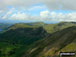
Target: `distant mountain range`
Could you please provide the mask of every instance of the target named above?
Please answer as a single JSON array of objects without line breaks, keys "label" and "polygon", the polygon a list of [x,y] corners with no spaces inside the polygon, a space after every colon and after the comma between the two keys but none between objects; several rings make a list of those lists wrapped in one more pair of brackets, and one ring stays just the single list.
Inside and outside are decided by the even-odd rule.
[{"label": "distant mountain range", "polygon": [[76,52],[76,22],[62,22],[54,24],[47,24],[40,22],[36,22],[34,23],[24,23],[8,24],[3,24],[5,23],[1,24],[3,23],[0,24],[0,28],[3,29],[2,33],[0,33],[0,57],[59,57],[59,52]]}]

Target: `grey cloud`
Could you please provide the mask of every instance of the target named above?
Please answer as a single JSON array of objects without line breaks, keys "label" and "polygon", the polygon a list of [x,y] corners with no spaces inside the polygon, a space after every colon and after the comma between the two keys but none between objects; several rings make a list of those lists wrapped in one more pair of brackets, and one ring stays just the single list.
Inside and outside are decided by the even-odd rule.
[{"label": "grey cloud", "polygon": [[57,10],[76,10],[76,5],[75,7],[76,3],[76,0],[43,0],[44,4],[48,6],[47,7],[50,9]]},{"label": "grey cloud", "polygon": [[0,0],[0,9],[5,9],[9,6],[7,5],[10,5],[14,7],[25,7],[26,8],[30,6],[38,3],[42,3],[46,6],[51,10],[58,10],[62,9],[63,10],[76,10],[76,0]]}]

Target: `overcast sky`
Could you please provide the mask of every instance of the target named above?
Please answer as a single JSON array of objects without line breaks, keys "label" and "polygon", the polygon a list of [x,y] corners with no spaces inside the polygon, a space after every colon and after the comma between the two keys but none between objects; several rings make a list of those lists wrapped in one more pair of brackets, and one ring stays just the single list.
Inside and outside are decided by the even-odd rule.
[{"label": "overcast sky", "polygon": [[13,20],[17,21],[17,20],[26,22],[27,21],[47,21],[52,22],[53,20],[53,22],[68,21],[75,21],[76,23],[76,0],[0,0],[0,21],[3,20]]}]

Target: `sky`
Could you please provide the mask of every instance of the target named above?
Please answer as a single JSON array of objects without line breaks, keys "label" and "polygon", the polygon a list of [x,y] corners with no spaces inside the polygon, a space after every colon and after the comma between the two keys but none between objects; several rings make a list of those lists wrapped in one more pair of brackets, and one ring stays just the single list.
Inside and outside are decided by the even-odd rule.
[{"label": "sky", "polygon": [[76,22],[76,0],[0,0],[0,22],[60,22],[64,21],[71,22]]}]

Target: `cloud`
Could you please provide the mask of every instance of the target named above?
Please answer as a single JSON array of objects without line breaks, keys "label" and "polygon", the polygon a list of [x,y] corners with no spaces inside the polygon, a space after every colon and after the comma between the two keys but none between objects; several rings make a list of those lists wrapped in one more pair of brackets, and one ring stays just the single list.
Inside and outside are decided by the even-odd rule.
[{"label": "cloud", "polygon": [[38,1],[30,0],[0,0],[0,9],[4,9],[4,10],[8,9],[8,5],[9,6],[20,8],[27,8],[31,6],[32,5],[39,3],[39,1],[37,0]]},{"label": "cloud", "polygon": [[0,10],[0,14],[1,13],[4,11]]},{"label": "cloud", "polygon": [[[35,21],[76,21],[76,12],[73,12],[74,11],[76,10],[76,6],[75,5],[76,5],[76,0],[71,0],[69,1],[69,0],[0,0],[0,19],[13,19],[13,20],[35,20]],[[71,10],[72,12],[71,13],[69,12],[69,13],[63,13],[63,12],[55,12],[54,10],[65,10],[65,11],[68,11]],[[33,13],[34,12],[34,10],[37,10],[37,12],[36,13]],[[38,10],[40,10],[39,12],[40,12],[40,15],[39,15]],[[40,9],[43,9],[43,10],[40,10]],[[22,12],[19,11],[21,10]],[[37,15],[35,15],[37,13]],[[34,14],[35,16],[33,16]],[[9,7],[9,6],[11,6]],[[12,7],[10,8],[10,7]],[[16,11],[14,12],[14,11]],[[50,12],[50,11],[52,11]],[[48,9],[49,9],[49,10]],[[17,10],[17,11],[16,10]],[[41,11],[41,12],[40,12]],[[26,12],[27,12],[27,13]],[[29,15],[30,14],[30,15]]]},{"label": "cloud", "polygon": [[13,9],[12,9],[6,13],[2,18],[3,19],[17,20],[23,20],[27,21],[25,20],[30,21],[51,21],[49,22],[54,21],[58,21],[56,22],[65,21],[76,21],[76,12],[67,13],[59,12],[52,11],[44,10],[46,11],[41,11],[39,16],[37,15],[38,16],[29,15],[28,13],[19,11],[13,13]]},{"label": "cloud", "polygon": [[29,17],[26,13],[22,13],[18,12],[19,13],[11,14],[13,15],[9,17],[9,19],[18,20],[28,20],[29,18]]},{"label": "cloud", "polygon": [[44,11],[40,12],[40,16],[43,18],[49,17],[50,12],[47,10],[48,11]]},{"label": "cloud", "polygon": [[13,9],[9,9],[11,10],[7,12],[2,18],[2,19],[6,19],[10,17],[8,16],[13,13],[14,8],[11,8]]},{"label": "cloud", "polygon": [[67,22],[72,21],[76,22],[76,12],[69,13],[65,13],[59,12],[61,13],[47,11],[43,11],[40,13],[41,19],[43,19],[45,21],[56,21],[60,22],[61,21],[69,21]]},{"label": "cloud", "polygon": [[5,9],[9,6],[18,7],[25,7],[26,8],[36,4],[42,3],[43,4],[49,8],[51,11],[51,9],[56,10],[62,10],[60,9],[65,10],[76,10],[76,5],[75,7],[76,3],[76,0],[69,0],[71,1],[67,0],[35,0],[37,1],[33,0],[0,0],[0,9]]},{"label": "cloud", "polygon": [[45,6],[41,6],[37,5],[39,6],[34,6],[28,9],[29,11],[36,10],[42,9],[46,9],[46,7]]},{"label": "cloud", "polygon": [[42,1],[49,9],[58,10],[76,10],[76,5],[75,7],[76,3],[76,0],[69,0],[71,1],[67,0],[42,0]]}]

